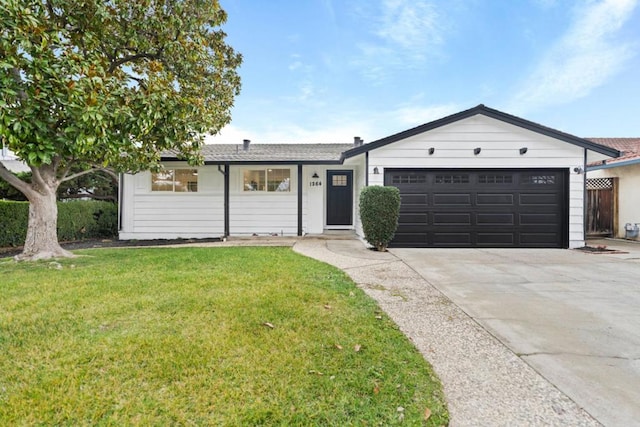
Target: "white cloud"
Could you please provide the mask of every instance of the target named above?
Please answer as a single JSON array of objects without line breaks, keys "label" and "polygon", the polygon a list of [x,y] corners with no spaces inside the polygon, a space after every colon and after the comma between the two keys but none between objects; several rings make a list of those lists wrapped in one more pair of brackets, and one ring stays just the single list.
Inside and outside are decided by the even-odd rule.
[{"label": "white cloud", "polygon": [[390,73],[390,69],[411,68],[424,65],[425,61],[438,55],[438,48],[444,43],[445,21],[432,2],[425,0],[381,0],[379,8],[362,8],[357,10],[362,20],[371,24],[370,34],[374,39],[356,44],[361,53],[353,62],[367,78],[375,81],[384,79]]},{"label": "white cloud", "polygon": [[374,112],[366,111],[353,112],[350,116],[330,117],[323,117],[304,123],[293,123],[289,122],[281,123],[276,127],[257,123],[255,129],[244,129],[231,124],[222,129],[219,135],[205,139],[207,144],[241,144],[244,139],[249,139],[254,143],[352,143],[354,136],[359,136],[367,143],[449,115],[457,112],[462,109],[459,105],[451,103],[442,105],[422,106],[416,106],[402,105],[394,109]]},{"label": "white cloud", "polygon": [[549,105],[567,103],[587,95],[595,88],[600,86],[622,69],[629,59],[633,57],[635,46],[631,43],[622,41],[614,37],[629,19],[638,3],[638,0],[604,0],[604,1],[580,3],[582,7],[576,11],[574,20],[565,34],[551,49],[524,83],[523,87],[514,97],[512,110],[520,112]]}]

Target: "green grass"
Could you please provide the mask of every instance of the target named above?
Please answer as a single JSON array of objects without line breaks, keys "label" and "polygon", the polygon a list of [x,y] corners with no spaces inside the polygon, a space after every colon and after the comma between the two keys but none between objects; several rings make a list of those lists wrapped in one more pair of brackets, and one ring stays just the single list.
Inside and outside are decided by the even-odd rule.
[{"label": "green grass", "polygon": [[[344,273],[328,265],[301,256],[286,248],[156,248],[77,251],[86,256],[57,262],[21,263],[0,259],[0,418],[2,425],[225,425],[447,425],[448,415],[439,381],[423,358],[386,315]],[[433,414],[425,421],[426,408]]]}]

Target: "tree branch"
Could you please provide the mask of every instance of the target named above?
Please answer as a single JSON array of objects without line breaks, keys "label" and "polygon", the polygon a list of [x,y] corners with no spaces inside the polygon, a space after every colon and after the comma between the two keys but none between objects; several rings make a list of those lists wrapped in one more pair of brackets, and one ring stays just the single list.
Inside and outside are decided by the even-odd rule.
[{"label": "tree branch", "polygon": [[37,184],[37,186],[43,190],[47,189],[47,185],[44,180],[40,172],[39,168],[29,165],[32,171],[32,177],[33,183]]},{"label": "tree branch", "polygon": [[72,180],[81,176],[100,170],[99,168],[92,168],[67,176],[63,176],[60,180],[61,183],[67,181]]},{"label": "tree branch", "polygon": [[119,177],[117,173],[110,169],[106,168],[95,168],[100,171],[101,171],[110,176],[113,181],[113,182],[117,184],[119,180]]},{"label": "tree branch", "polygon": [[33,191],[29,184],[23,181],[16,176],[10,171],[5,166],[1,160],[0,162],[0,178],[4,179],[8,183],[22,193],[28,198],[29,193]]},{"label": "tree branch", "polygon": [[132,55],[128,55],[121,58],[112,62],[108,70],[109,74],[114,72],[116,68],[128,62],[134,61],[140,59],[153,59],[158,60],[162,57],[159,53],[153,54],[144,52],[146,53],[139,53]]}]

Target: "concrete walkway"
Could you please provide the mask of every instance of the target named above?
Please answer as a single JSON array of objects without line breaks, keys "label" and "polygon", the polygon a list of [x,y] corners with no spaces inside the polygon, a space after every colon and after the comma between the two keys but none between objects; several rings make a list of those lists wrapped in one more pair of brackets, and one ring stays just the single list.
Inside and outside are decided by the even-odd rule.
[{"label": "concrete walkway", "polygon": [[346,271],[356,283],[377,301],[432,365],[442,381],[450,410],[451,426],[595,426],[601,425],[572,400],[550,383],[414,270],[392,253],[380,253],[368,250],[359,240],[337,240],[299,239],[293,247],[297,252],[333,265]]}]

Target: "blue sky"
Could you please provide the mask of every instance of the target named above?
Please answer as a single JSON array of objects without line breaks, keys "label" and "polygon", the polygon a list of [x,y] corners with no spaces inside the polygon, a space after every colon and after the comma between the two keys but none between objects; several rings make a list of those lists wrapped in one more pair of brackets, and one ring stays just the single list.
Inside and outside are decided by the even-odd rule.
[{"label": "blue sky", "polygon": [[245,137],[256,143],[296,142],[315,143],[349,143],[356,135],[369,142],[474,106],[482,104],[582,137],[640,137],[640,0],[272,0],[220,0],[230,19],[224,27],[230,44],[245,57],[240,72],[244,85],[232,111],[233,121],[209,143],[240,143]]}]

